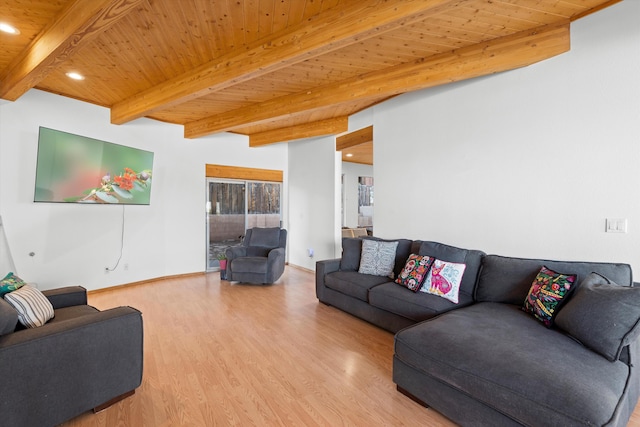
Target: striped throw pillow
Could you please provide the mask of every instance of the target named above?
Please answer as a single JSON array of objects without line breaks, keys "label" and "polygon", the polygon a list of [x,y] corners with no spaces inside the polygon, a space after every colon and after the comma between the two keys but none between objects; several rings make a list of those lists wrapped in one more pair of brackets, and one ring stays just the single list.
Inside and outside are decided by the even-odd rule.
[{"label": "striped throw pillow", "polygon": [[25,327],[32,328],[41,326],[54,317],[54,310],[51,303],[42,292],[26,283],[25,285],[18,289],[5,295],[4,297],[5,301],[15,308],[18,313],[18,319]]}]

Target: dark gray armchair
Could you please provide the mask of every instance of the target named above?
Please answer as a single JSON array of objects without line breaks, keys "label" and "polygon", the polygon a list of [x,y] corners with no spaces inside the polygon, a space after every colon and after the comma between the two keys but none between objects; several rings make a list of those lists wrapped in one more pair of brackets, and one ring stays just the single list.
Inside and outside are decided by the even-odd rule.
[{"label": "dark gray armchair", "polygon": [[277,227],[272,228],[253,228],[246,231],[242,246],[233,247],[226,250],[227,262],[226,279],[232,281],[259,284],[271,284],[278,280],[284,272],[287,231]]},{"label": "dark gray armchair", "polygon": [[143,329],[141,312],[129,307],[121,307],[100,311],[87,304],[86,289],[77,286],[43,291],[54,307],[55,317],[42,326],[25,330],[18,322],[17,312],[12,306],[0,298],[0,401],[0,424],[8,426],[54,426],[92,409],[96,411],[132,394],[141,383],[143,362]]}]

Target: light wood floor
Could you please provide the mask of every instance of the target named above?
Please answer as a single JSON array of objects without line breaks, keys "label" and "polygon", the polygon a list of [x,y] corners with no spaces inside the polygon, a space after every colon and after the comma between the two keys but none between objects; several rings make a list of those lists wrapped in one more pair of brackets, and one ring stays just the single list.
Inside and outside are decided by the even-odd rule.
[{"label": "light wood floor", "polygon": [[[134,395],[97,414],[86,413],[62,425],[66,427],[93,426],[330,426],[453,426],[451,422],[432,410],[422,407],[396,391],[392,379],[393,335],[336,309],[319,303],[315,298],[314,274],[287,266],[284,277],[272,286],[239,285],[219,280],[218,273],[179,279],[169,279],[153,283],[117,289],[90,295],[89,303],[101,309],[124,305],[134,306],[143,313],[145,338],[143,383]],[[636,409],[629,425],[640,427],[640,409]]]}]

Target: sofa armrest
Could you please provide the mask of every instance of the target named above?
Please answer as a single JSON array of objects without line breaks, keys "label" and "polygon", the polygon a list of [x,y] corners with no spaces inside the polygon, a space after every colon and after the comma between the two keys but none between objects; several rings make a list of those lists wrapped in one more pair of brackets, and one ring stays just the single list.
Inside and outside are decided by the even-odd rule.
[{"label": "sofa armrest", "polygon": [[228,262],[236,258],[242,257],[246,256],[246,247],[242,246],[234,246],[236,247],[231,247],[226,249],[225,254],[227,258]]},{"label": "sofa armrest", "polygon": [[338,259],[334,259],[318,261],[316,263],[316,296],[320,301],[324,302],[325,275],[340,270],[340,264],[341,260],[339,257]]},{"label": "sofa armrest", "polygon": [[87,293],[85,288],[80,286],[71,286],[47,290],[42,292],[49,300],[55,309],[67,307],[87,304]]},{"label": "sofa armrest", "polygon": [[3,397],[0,401],[0,412],[3,416],[3,425],[56,425],[136,388],[141,384],[143,363],[143,329],[141,312],[129,307],[119,307],[58,322],[54,322],[37,328],[23,330],[0,337],[0,353],[6,363],[0,364],[1,389]]}]

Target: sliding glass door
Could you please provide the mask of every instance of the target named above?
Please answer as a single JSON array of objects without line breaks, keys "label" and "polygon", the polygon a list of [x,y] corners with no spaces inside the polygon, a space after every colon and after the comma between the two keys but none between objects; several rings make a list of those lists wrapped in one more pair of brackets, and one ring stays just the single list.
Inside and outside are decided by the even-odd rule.
[{"label": "sliding glass door", "polygon": [[270,182],[223,180],[212,178],[207,180],[207,202],[206,207],[207,227],[207,271],[216,271],[220,269],[219,256],[224,254],[227,248],[241,244],[246,228],[257,227],[279,227],[281,223],[281,184]]}]

